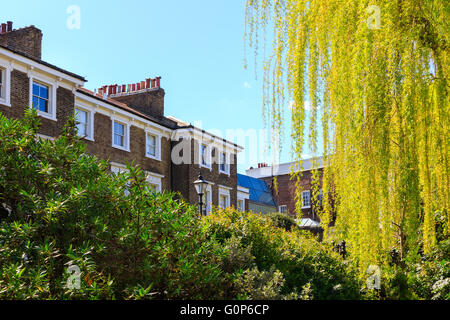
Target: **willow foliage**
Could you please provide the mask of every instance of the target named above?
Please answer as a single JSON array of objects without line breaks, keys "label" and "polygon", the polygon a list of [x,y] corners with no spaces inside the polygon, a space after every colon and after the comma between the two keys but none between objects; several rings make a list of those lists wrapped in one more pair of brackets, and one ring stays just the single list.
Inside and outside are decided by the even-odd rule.
[{"label": "willow foliage", "polygon": [[[430,252],[436,243],[436,214],[446,215],[446,236],[450,225],[449,204],[449,68],[450,64],[449,37],[450,3],[445,0],[426,1],[422,0],[370,1],[354,0],[248,0],[246,10],[247,42],[258,52],[270,45],[272,53],[264,62],[264,112],[274,128],[281,128],[284,120],[282,114],[286,101],[293,101],[291,121],[294,153],[299,162],[305,143],[314,152],[323,153],[326,164],[323,183],[324,203],[321,219],[325,228],[326,239],[341,238],[346,239],[352,257],[356,258],[362,271],[370,264],[383,262],[391,248],[398,248],[403,256],[417,254],[422,244],[425,252]],[[332,220],[331,202],[337,215],[336,225],[332,233],[328,225]],[[265,38],[273,32],[273,43],[266,43]],[[310,113],[307,120],[305,101],[310,103]],[[318,150],[319,136],[322,140],[323,150]]]}]

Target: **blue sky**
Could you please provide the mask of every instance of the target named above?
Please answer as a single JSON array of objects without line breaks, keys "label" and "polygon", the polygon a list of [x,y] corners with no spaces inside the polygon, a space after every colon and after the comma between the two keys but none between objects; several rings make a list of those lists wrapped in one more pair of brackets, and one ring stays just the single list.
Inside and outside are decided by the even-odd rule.
[{"label": "blue sky", "polygon": [[[86,87],[92,90],[103,85],[134,83],[149,77],[162,76],[162,87],[166,90],[165,115],[171,115],[191,123],[201,120],[205,130],[214,129],[224,131],[230,129],[263,129],[261,104],[262,82],[255,79],[252,50],[248,50],[249,70],[244,70],[244,34],[245,0],[195,0],[191,1],[173,0],[130,0],[126,1],[112,0],[76,0],[66,1],[42,0],[38,1],[16,0],[2,3],[1,21],[12,20],[15,28],[34,25],[43,31],[43,60],[86,77],[88,81]],[[67,7],[77,5],[81,10],[81,28],[70,30],[67,26]],[[257,166],[257,162],[271,162],[260,153],[257,159],[238,165],[238,171],[242,173],[250,166]],[[287,144],[280,158],[283,163],[290,160]],[[257,71],[260,80],[262,70]]]}]

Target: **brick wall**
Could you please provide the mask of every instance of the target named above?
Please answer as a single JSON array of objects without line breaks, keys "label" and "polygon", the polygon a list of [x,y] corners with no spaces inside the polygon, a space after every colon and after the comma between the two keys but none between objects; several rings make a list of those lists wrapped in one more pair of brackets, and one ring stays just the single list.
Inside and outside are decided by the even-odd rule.
[{"label": "brick wall", "polygon": [[[286,205],[290,216],[297,217],[295,196],[296,190],[296,181],[291,179],[290,173],[285,175],[277,176],[278,190],[275,194],[274,183],[272,177],[262,178],[268,185],[271,190],[273,190],[274,199],[278,207],[279,206]],[[311,190],[311,197],[312,195],[312,171],[304,171],[302,177],[300,184],[303,191]],[[301,217],[306,218],[316,219],[317,221],[317,216],[313,216],[313,212],[312,208],[308,209],[302,209]],[[319,183],[321,189],[322,187],[322,181],[323,169],[319,169]]]},{"label": "brick wall", "polygon": [[155,117],[159,119],[164,117],[164,105],[165,91],[161,88],[157,89],[151,89],[148,91],[137,93],[121,95],[114,96],[113,99],[126,104],[138,111],[145,114]]},{"label": "brick wall", "polygon": [[[219,190],[219,185],[233,189],[230,192],[230,205],[236,207],[237,203],[237,159],[235,154],[234,157],[233,164],[230,164],[230,175],[219,172],[219,164],[212,163],[212,169],[202,167],[200,168],[198,164],[198,142],[195,140],[191,140],[190,144],[191,150],[191,164],[172,164],[172,186],[174,191],[180,192],[183,197],[191,203],[198,204],[198,195],[193,184],[198,178],[200,172],[204,179],[214,183],[212,187],[212,202],[214,206],[218,206]],[[214,148],[212,157],[214,160],[215,153],[219,152]],[[173,142],[173,146],[174,146],[181,142]]]},{"label": "brick wall", "polygon": [[[27,74],[16,70],[11,71],[11,107],[0,105],[0,112],[1,112],[8,117],[13,118],[23,118],[25,111],[29,106],[29,78]],[[39,132],[41,134],[54,137],[60,134],[68,117],[72,115],[74,110],[74,103],[75,99],[73,94],[71,91],[61,87],[57,87],[57,121],[55,121],[40,117],[41,125]]]},{"label": "brick wall", "polygon": [[[163,191],[171,189],[171,173],[170,168],[171,142],[166,138],[162,138],[161,143],[161,161],[154,160],[146,157],[145,142],[145,131],[135,126],[131,126],[130,131],[130,152],[123,151],[112,147],[112,121],[110,117],[97,113],[94,118],[94,142],[86,140],[87,149],[90,154],[98,156],[99,158],[123,164],[127,161],[133,161],[144,170],[163,175],[162,184]],[[52,120],[40,117],[41,125],[39,133],[47,136],[54,137],[60,135],[65,124],[74,111],[75,97],[71,91],[61,87],[57,87],[57,121]],[[15,70],[11,71],[11,108],[0,104],[0,111],[6,116],[12,118],[22,118],[29,103],[29,79],[26,73]]]},{"label": "brick wall", "polygon": [[20,52],[34,59],[41,60],[42,52],[42,38],[43,36],[42,31],[33,26],[19,29],[3,34],[0,34],[0,45],[6,46],[13,50]]},{"label": "brick wall", "polygon": [[139,165],[143,170],[162,175],[164,175],[162,182],[162,190],[169,190],[171,186],[170,156],[171,150],[170,151],[171,144],[169,140],[165,138],[161,138],[161,161],[159,161],[146,157],[146,132],[142,129],[131,125],[130,130],[130,152],[125,151],[112,147],[112,121],[110,117],[96,112],[94,119],[94,142],[87,140],[88,152],[100,158],[125,165],[127,161],[131,163],[133,161],[135,165]]}]

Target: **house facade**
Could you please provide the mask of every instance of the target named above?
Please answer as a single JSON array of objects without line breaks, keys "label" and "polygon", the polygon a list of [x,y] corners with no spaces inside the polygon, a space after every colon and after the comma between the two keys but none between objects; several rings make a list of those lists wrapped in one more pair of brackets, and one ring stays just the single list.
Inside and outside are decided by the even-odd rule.
[{"label": "house facade", "polygon": [[138,165],[146,173],[148,181],[159,193],[166,190],[179,192],[183,198],[194,204],[198,203],[198,197],[193,184],[200,174],[209,182],[208,191],[206,195],[207,211],[211,211],[212,206],[233,207],[238,206],[237,165],[237,155],[244,149],[233,143],[202,130],[180,120],[164,116],[164,104],[165,92],[161,85],[161,77],[153,78],[131,84],[121,85],[108,85],[92,92],[84,87],[86,78],[43,61],[41,55],[43,36],[41,30],[33,26],[14,30],[12,22],[1,23],[0,36],[0,112],[10,118],[22,118],[27,108],[36,108],[41,122],[39,137],[52,140],[60,134],[68,118],[75,114],[78,124],[78,134],[83,137],[89,153],[110,162],[112,172],[120,172],[126,169],[126,162]]},{"label": "house facade", "polygon": [[[257,168],[250,168],[245,173],[250,177],[265,181],[271,190],[279,213],[285,213],[297,219],[300,226],[305,228],[312,229],[319,227],[320,219],[312,204],[312,178],[314,170],[318,170],[319,178],[319,191],[322,195],[322,180],[324,164],[322,158],[304,159],[301,168],[295,162],[287,163],[271,166],[264,164],[259,164]],[[301,210],[297,210],[296,199],[296,180],[292,178],[292,172],[300,172],[302,173],[300,182],[302,203]],[[320,195],[319,204],[323,200]],[[277,184],[277,188],[275,188],[275,179]]]}]

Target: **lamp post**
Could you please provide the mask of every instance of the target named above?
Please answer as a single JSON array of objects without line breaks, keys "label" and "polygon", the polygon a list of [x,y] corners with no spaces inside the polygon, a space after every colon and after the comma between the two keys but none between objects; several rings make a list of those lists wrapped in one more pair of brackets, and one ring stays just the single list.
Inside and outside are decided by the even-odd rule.
[{"label": "lamp post", "polygon": [[197,192],[199,196],[199,213],[201,217],[203,214],[203,196],[206,192],[206,189],[208,185],[208,182],[204,180],[201,174],[199,174],[198,180],[194,182],[194,185]]}]

